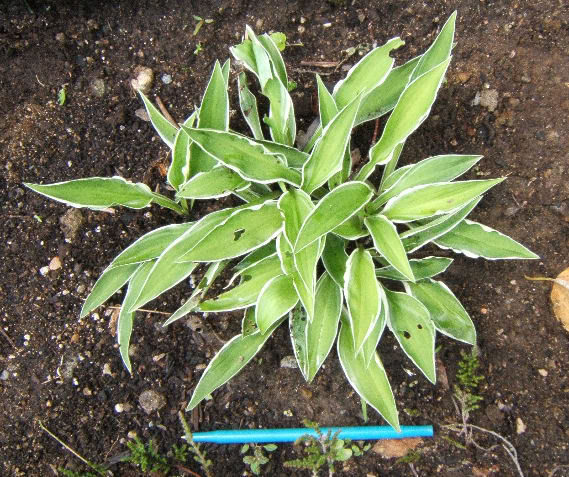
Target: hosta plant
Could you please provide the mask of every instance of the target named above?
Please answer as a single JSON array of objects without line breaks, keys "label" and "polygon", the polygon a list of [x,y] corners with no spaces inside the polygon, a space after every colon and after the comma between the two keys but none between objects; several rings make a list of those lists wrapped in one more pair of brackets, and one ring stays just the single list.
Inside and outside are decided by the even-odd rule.
[{"label": "hosta plant", "polygon": [[[227,342],[210,362],[195,389],[187,409],[191,409],[235,375],[257,354],[277,327],[286,322],[300,371],[307,381],[312,381],[335,343],[343,371],[358,395],[395,428],[399,427],[398,414],[386,372],[376,349],[387,328],[395,336],[403,352],[432,383],[436,381],[434,352],[436,332],[473,345],[477,338],[471,318],[449,288],[435,277],[449,266],[453,259],[435,256],[437,248],[489,259],[529,259],[537,256],[504,234],[466,218],[487,191],[504,179],[454,181],[482,159],[477,155],[438,155],[398,168],[398,158],[407,139],[428,116],[451,60],[456,14],[451,15],[426,53],[395,68],[390,53],[404,43],[397,37],[367,53],[330,92],[317,75],[319,126],[303,149],[295,148],[297,131],[286,68],[278,48],[268,34],[258,36],[248,27],[244,41],[230,49],[242,69],[237,78],[238,103],[251,135],[230,129],[228,92],[230,64],[216,62],[200,106],[180,126],[171,123],[141,94],[154,128],[172,152],[167,181],[176,194],[172,199],[156,193],[142,183],[131,183],[119,177],[83,179],[47,185],[26,184],[35,191],[73,206],[100,209],[119,205],[141,209],[155,202],[187,217],[195,200],[235,195],[243,204],[228,208],[221,208],[195,221],[171,224],[146,234],[120,253],[103,272],[83,305],[81,316],[89,314],[127,283],[118,323],[118,344],[125,366],[131,370],[128,348],[136,310],[185,279],[200,267],[204,276],[185,302],[163,325],[167,326],[190,312],[225,312],[243,309],[242,332]],[[354,126],[389,114],[382,132],[359,171],[352,170],[350,136]],[[233,267],[230,288],[212,299],[205,296],[212,283],[226,267]],[[256,78],[256,88],[268,101],[268,110],[262,118],[245,70]],[[369,181],[376,169],[378,181]]]}]

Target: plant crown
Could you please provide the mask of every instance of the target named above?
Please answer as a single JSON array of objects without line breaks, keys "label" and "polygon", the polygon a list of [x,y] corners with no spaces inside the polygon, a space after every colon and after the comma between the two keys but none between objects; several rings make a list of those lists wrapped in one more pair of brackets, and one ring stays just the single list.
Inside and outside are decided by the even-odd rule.
[{"label": "plant crown", "polygon": [[[120,354],[128,371],[132,371],[128,350],[135,311],[188,277],[201,264],[205,274],[186,302],[167,319],[165,327],[192,311],[215,312],[243,310],[242,332],[227,342],[209,363],[193,393],[188,409],[196,407],[203,399],[238,373],[259,351],[277,327],[286,321],[299,369],[307,381],[312,381],[335,343],[343,371],[356,392],[392,426],[399,429],[398,413],[386,372],[376,348],[386,328],[393,333],[405,354],[430,381],[435,383],[435,336],[437,332],[472,345],[476,343],[475,325],[457,298],[443,282],[433,279],[452,263],[450,258],[412,254],[429,244],[473,257],[492,259],[533,259],[536,255],[514,240],[482,224],[466,219],[484,193],[504,179],[453,181],[481,160],[481,155],[439,155],[397,168],[404,142],[427,118],[450,63],[455,31],[455,11],[425,53],[395,68],[390,53],[405,43],[397,37],[367,53],[330,92],[317,74],[319,126],[302,148],[295,148],[297,129],[286,69],[278,47],[268,34],[258,36],[247,26],[244,42],[230,48],[234,58],[256,77],[261,94],[269,100],[268,113],[261,122],[257,101],[248,86],[246,72],[237,74],[239,105],[252,137],[230,130],[228,89],[230,64],[216,62],[200,106],[179,126],[172,123],[141,93],[155,130],[170,149],[172,158],[167,175],[168,184],[176,191],[173,199],[150,190],[145,184],[129,182],[120,177],[80,179],[48,185],[25,184],[34,191],[73,206],[98,210],[120,205],[137,209],[156,203],[186,216],[189,212],[188,200],[220,198],[232,194],[243,201],[243,205],[217,210],[193,222],[171,224],[146,234],[120,253],[103,272],[83,305],[81,316],[88,314],[128,283],[117,324]],[[350,135],[354,126],[389,114],[383,130],[362,168],[352,171]],[[204,298],[213,281],[232,264],[238,284],[213,299]],[[379,165],[383,168],[377,185],[368,180]],[[402,291],[391,290],[400,281]]]}]

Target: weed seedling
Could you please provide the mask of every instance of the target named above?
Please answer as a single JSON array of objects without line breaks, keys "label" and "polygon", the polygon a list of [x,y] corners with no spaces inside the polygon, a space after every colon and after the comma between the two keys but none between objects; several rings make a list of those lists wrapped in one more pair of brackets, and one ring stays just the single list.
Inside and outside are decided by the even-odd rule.
[{"label": "weed seedling", "polygon": [[246,444],[241,447],[240,454],[246,454],[252,447],[253,453],[252,455],[244,455],[243,460],[245,464],[250,466],[251,471],[256,475],[260,475],[261,471],[261,466],[267,464],[270,460],[270,454],[266,455],[264,451],[271,452],[275,451],[278,447],[274,444],[260,445],[252,445]]}]

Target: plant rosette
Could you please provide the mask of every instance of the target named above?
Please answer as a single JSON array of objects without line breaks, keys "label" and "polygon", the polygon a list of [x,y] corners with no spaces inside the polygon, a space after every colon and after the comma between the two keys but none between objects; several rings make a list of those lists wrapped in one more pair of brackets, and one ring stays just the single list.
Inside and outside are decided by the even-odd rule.
[{"label": "plant rosette", "polygon": [[[128,350],[136,310],[181,282],[201,265],[205,274],[185,303],[166,320],[165,327],[191,312],[222,312],[243,309],[242,332],[228,341],[211,360],[194,390],[188,409],[192,409],[241,370],[257,354],[278,326],[287,321],[298,366],[306,381],[312,381],[335,343],[345,376],[364,402],[373,407],[393,428],[400,429],[395,400],[377,346],[387,328],[394,335],[406,355],[431,383],[435,383],[435,339],[437,332],[469,344],[476,344],[476,332],[471,318],[450,289],[436,277],[448,268],[453,259],[434,256],[414,258],[413,253],[429,244],[473,257],[496,259],[534,259],[538,256],[506,235],[466,218],[486,192],[504,179],[454,181],[482,159],[479,155],[438,155],[398,168],[398,160],[406,140],[426,120],[449,67],[454,38],[456,13],[451,15],[426,53],[396,67],[390,53],[405,43],[396,37],[366,54],[330,92],[317,75],[320,125],[302,150],[295,147],[296,123],[285,64],[273,39],[267,34],[258,36],[247,26],[244,41],[230,49],[235,59],[256,78],[260,93],[268,99],[268,110],[261,120],[257,100],[249,88],[244,70],[237,75],[239,105],[251,136],[229,129],[229,60],[215,65],[200,106],[177,128],[140,92],[156,132],[172,152],[166,181],[176,192],[172,199],[151,191],[145,184],[129,182],[119,177],[82,179],[48,185],[26,184],[31,190],[73,206],[98,210],[117,205],[140,209],[155,203],[187,217],[194,201],[234,195],[244,202],[239,206],[217,210],[193,222],[175,223],[145,234],[117,256],[103,272],[83,305],[81,316],[85,316],[127,285],[117,324],[119,350],[127,370],[132,371]],[[358,124],[388,115],[382,134],[360,169],[353,172],[350,154],[350,133]],[[232,288],[209,300],[204,298],[213,281],[228,267],[233,266]],[[379,184],[372,184],[369,177],[378,168],[383,168]]]}]

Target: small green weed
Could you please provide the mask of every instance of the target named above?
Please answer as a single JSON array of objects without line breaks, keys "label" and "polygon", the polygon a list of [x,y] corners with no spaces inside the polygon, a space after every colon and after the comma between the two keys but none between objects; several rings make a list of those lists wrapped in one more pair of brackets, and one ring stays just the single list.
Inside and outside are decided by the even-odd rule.
[{"label": "small green weed", "polygon": [[475,347],[469,354],[461,350],[461,359],[458,364],[457,378],[459,383],[454,389],[454,395],[460,404],[463,413],[467,416],[471,412],[479,408],[479,404],[484,398],[477,394],[478,386],[484,377],[476,373],[480,365],[478,358],[478,353]]},{"label": "small green weed", "polygon": [[58,92],[58,103],[61,107],[62,106],[65,104],[66,100],[66,85],[64,84],[60,89]]},{"label": "small green weed", "polygon": [[285,462],[283,466],[294,468],[312,470],[312,477],[317,477],[320,469],[326,464],[329,470],[329,475],[332,476],[335,471],[335,462],[340,462],[349,460],[353,456],[360,456],[372,446],[368,444],[361,448],[356,444],[354,444],[348,439],[338,439],[338,432],[333,435],[329,432],[323,434],[317,423],[304,419],[304,425],[308,428],[314,429],[318,436],[317,438],[307,434],[298,439],[295,444],[303,443],[307,444],[304,450],[305,457]]},{"label": "small green weed", "polygon": [[143,472],[158,472],[166,474],[170,471],[170,466],[166,457],[160,454],[152,439],[145,444],[137,436],[133,440],[128,442],[127,446],[130,451],[130,455],[123,459],[124,462],[130,462],[140,467]]},{"label": "small green weed", "polygon": [[196,45],[195,49],[193,53],[195,55],[199,55],[203,50],[203,48],[200,41]]},{"label": "small green weed", "polygon": [[239,452],[242,454],[246,454],[251,447],[253,451],[253,455],[245,455],[243,458],[243,462],[247,465],[249,465],[252,472],[256,475],[260,475],[261,470],[261,466],[267,464],[270,460],[270,454],[266,455],[263,451],[271,452],[275,451],[278,447],[274,444],[260,445],[252,445],[252,447],[248,444],[244,444]]}]

